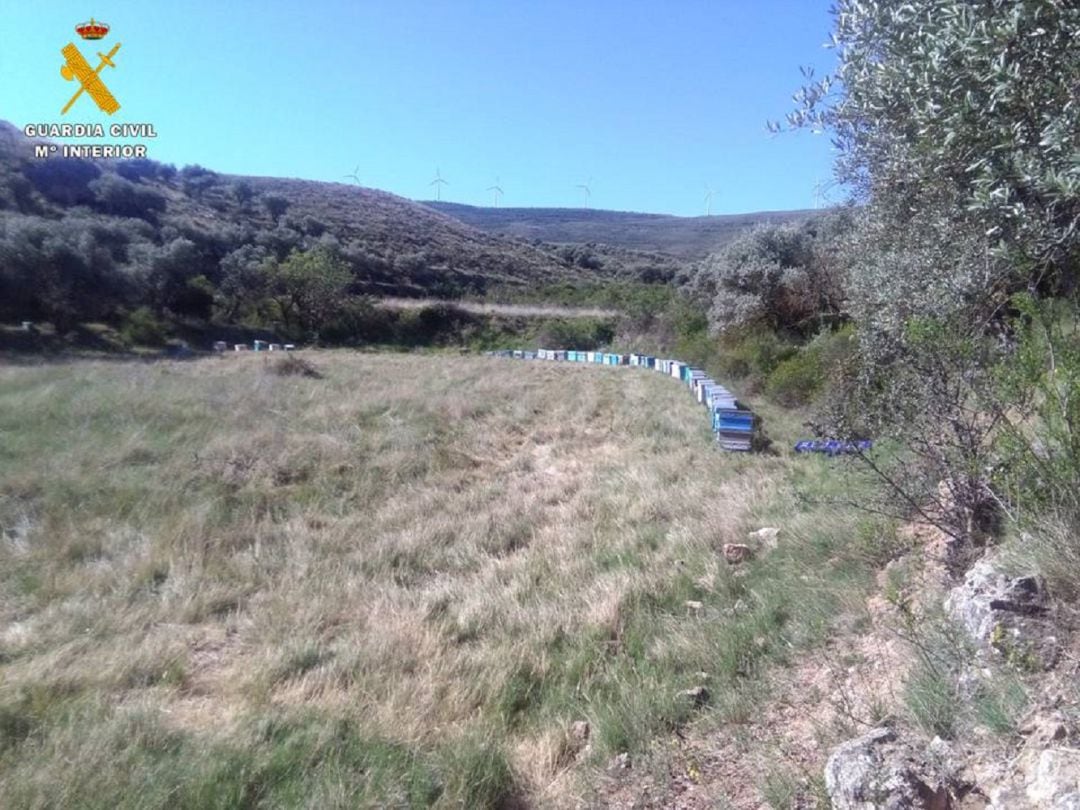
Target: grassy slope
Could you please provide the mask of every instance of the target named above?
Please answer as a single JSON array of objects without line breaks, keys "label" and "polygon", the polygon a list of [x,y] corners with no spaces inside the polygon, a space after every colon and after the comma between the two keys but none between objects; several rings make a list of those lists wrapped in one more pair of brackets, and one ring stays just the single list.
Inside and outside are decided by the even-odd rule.
[{"label": "grassy slope", "polygon": [[[492,284],[519,284],[524,281],[547,281],[595,274],[564,266],[553,256],[524,243],[498,238],[426,207],[386,192],[344,184],[292,179],[245,177],[221,174],[210,188],[198,196],[184,193],[180,177],[167,183],[157,178],[139,181],[166,195],[167,207],[155,226],[155,230],[179,224],[183,230],[192,226],[214,232],[232,226],[244,232],[229,248],[253,242],[256,233],[270,234],[276,225],[260,202],[265,195],[280,195],[291,203],[283,221],[303,230],[305,217],[314,218],[346,248],[370,259],[354,268],[359,282],[372,293],[422,294],[426,290],[451,284],[476,291]],[[0,119],[0,174],[20,175],[37,162],[31,157],[32,143],[10,124]],[[55,217],[74,210],[38,198],[25,214]],[[231,191],[238,181],[245,181],[257,195],[248,205],[240,206]],[[107,221],[119,218],[82,209],[81,214]],[[413,257],[407,270],[394,265],[398,257]],[[96,162],[103,170],[112,165],[108,160]],[[12,210],[0,210],[0,217],[15,215]]]},{"label": "grassy slope", "polygon": [[743,231],[758,224],[797,221],[812,215],[813,211],[773,211],[703,217],[688,217],[591,209],[555,208],[500,208],[478,207],[448,202],[426,201],[424,205],[454,217],[476,228],[522,239],[558,243],[584,243],[595,242],[640,251],[650,251],[692,259],[701,258],[717,250]]},{"label": "grassy slope", "polygon": [[[879,527],[824,507],[797,507],[792,483],[821,495],[830,487],[827,460],[725,455],[712,450],[704,413],[676,382],[648,372],[474,358],[324,353],[311,355],[325,379],[270,374],[265,355],[186,363],[97,363],[0,369],[0,792],[8,806],[162,807],[319,806],[492,806],[512,795],[538,806],[563,806],[591,793],[596,769],[619,751],[642,752],[664,732],[694,720],[695,711],[678,692],[705,682],[715,697],[704,713],[709,723],[739,723],[763,691],[767,667],[822,639],[872,579]],[[734,571],[719,556],[720,547],[767,523],[785,527],[781,550]],[[580,718],[591,724],[591,751],[578,753],[567,729]],[[773,413],[776,438],[790,439],[781,416]]]}]

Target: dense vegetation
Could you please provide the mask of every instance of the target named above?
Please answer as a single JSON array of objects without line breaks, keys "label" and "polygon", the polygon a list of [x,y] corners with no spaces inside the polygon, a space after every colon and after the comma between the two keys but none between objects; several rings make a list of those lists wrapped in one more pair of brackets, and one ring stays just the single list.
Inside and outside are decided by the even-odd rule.
[{"label": "dense vegetation", "polygon": [[449,298],[484,295],[493,285],[505,288],[559,280],[623,278],[663,283],[679,268],[677,260],[606,247],[539,247],[486,234],[429,209],[385,193],[347,185],[221,175],[198,166],[174,167],[147,160],[105,162],[29,158],[29,142],[10,125],[0,123],[0,322],[49,322],[63,334],[82,322],[106,322],[133,336],[160,336],[200,324],[270,329],[283,338],[326,341],[378,330],[380,318],[363,319],[372,309],[366,297],[388,295]]},{"label": "dense vegetation", "polygon": [[684,290],[708,315],[709,334],[699,355],[792,404],[822,397],[821,431],[847,436],[895,437],[896,457],[875,462],[900,514],[916,507],[964,546],[981,544],[1012,526],[1061,537],[1080,524],[1080,397],[1080,341],[1076,276],[1080,265],[1080,94],[1080,10],[1073,4],[1035,0],[976,3],[948,0],[895,3],[848,0],[836,8],[837,73],[803,88],[787,124],[830,131],[840,153],[836,173],[858,205],[800,226],[769,225],[743,235],[681,277]]},{"label": "dense vegetation", "polygon": [[892,434],[904,449],[882,472],[906,503],[929,504],[937,522],[963,545],[984,542],[1003,528],[1005,519],[1026,515],[1048,530],[1045,521],[1074,523],[1080,516],[1076,484],[1080,479],[1080,416],[1075,397],[1080,376],[1076,287],[1080,248],[1080,62],[1080,8],[1073,4],[1035,0],[978,3],[932,0],[903,4],[849,0],[838,5],[835,37],[840,63],[837,75],[805,88],[788,123],[828,128],[841,151],[838,174],[865,204],[854,232],[846,240],[846,311],[858,330],[858,362],[831,415],[836,431]]}]

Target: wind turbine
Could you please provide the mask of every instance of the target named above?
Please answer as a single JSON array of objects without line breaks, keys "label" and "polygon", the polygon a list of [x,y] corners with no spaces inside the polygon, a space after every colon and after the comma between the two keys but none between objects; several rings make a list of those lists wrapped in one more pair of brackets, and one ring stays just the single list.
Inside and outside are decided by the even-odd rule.
[{"label": "wind turbine", "polygon": [[716,192],[712,190],[706,183],[705,188],[705,194],[704,198],[705,206],[705,216],[711,216],[711,206],[712,200]]},{"label": "wind turbine", "polygon": [[342,176],[347,179],[352,179],[358,186],[362,185],[360,179],[358,175],[359,165],[357,165],[353,173]]},{"label": "wind turbine", "polygon": [[497,176],[495,184],[485,190],[493,192],[494,207],[499,207],[500,200],[504,192],[500,185],[499,186],[500,180]]},{"label": "wind turbine", "polygon": [[435,186],[436,192],[436,200],[441,202],[441,186],[450,184],[442,178],[439,168],[437,168],[435,179],[428,185]]},{"label": "wind turbine", "polygon": [[589,203],[591,195],[591,191],[590,186],[592,178],[590,177],[587,183],[580,184],[576,184],[575,188],[581,189],[583,193],[584,203],[584,208],[589,208]]}]

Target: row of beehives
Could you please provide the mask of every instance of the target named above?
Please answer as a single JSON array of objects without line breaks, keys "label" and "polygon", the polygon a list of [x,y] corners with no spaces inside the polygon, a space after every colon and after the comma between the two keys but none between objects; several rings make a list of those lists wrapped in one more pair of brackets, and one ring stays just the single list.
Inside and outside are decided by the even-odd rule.
[{"label": "row of beehives", "polygon": [[547,360],[647,368],[683,381],[693,393],[699,403],[705,406],[710,413],[713,431],[719,445],[728,450],[748,451],[752,449],[755,424],[753,412],[741,408],[731,392],[707,376],[705,372],[680,361],[639,354],[626,355],[592,351],[538,349],[534,351],[512,350],[488,351],[486,355],[531,360]]},{"label": "row of beehives", "polygon": [[[246,351],[292,351],[296,348],[294,344],[280,344],[259,340],[255,340],[250,347],[246,344],[233,344],[233,351],[239,352]],[[229,350],[229,344],[224,341],[218,341],[214,343],[213,348],[215,352],[225,352]]]}]

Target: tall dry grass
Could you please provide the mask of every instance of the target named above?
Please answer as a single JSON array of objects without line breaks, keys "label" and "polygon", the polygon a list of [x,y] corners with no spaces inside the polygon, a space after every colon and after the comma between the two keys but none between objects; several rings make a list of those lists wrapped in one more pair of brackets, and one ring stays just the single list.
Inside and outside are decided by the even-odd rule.
[{"label": "tall dry grass", "polygon": [[[308,355],[323,377],[275,375],[262,356],[233,356],[189,363],[80,363],[0,370],[0,795],[7,806],[166,807],[313,806],[569,806],[589,795],[595,771],[617,752],[642,751],[662,733],[724,706],[695,708],[679,692],[704,682],[717,695],[763,680],[768,667],[827,636],[838,614],[857,609],[878,554],[874,526],[850,514],[795,504],[793,484],[825,494],[833,484],[825,460],[724,454],[713,449],[705,415],[679,383],[641,370],[437,356],[325,353]],[[734,571],[723,561],[719,548],[768,522],[785,527],[781,549]],[[588,750],[569,731],[578,719],[590,723]]]}]

